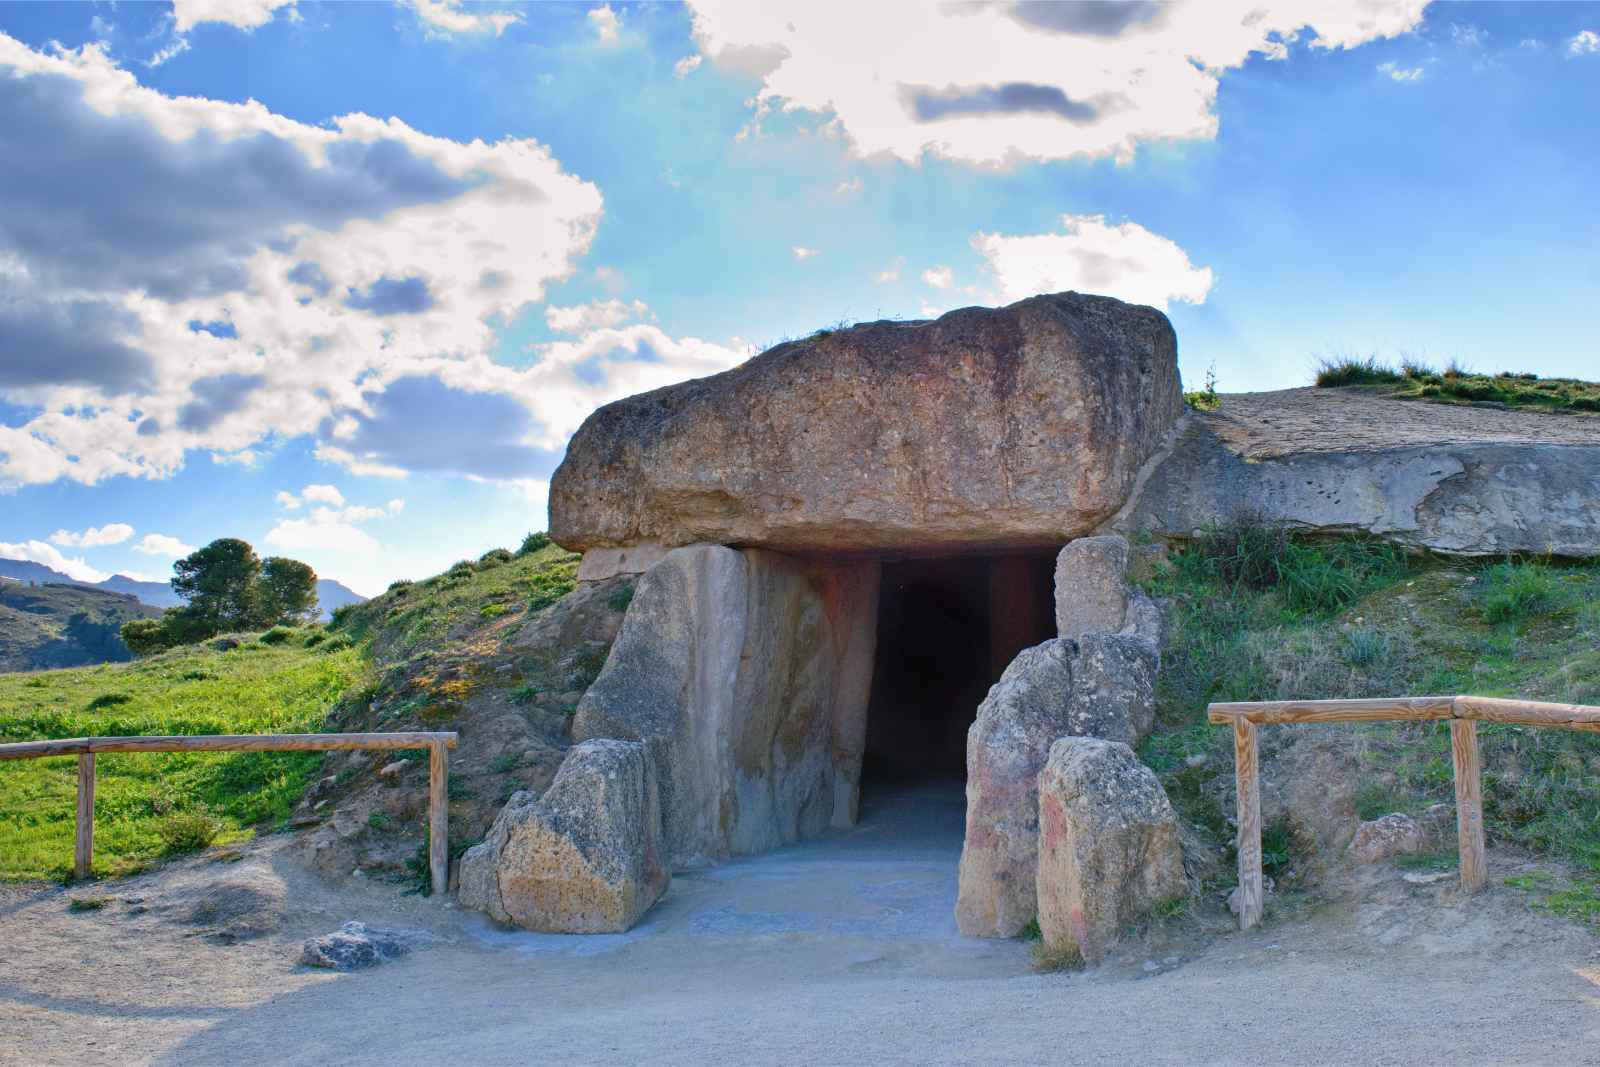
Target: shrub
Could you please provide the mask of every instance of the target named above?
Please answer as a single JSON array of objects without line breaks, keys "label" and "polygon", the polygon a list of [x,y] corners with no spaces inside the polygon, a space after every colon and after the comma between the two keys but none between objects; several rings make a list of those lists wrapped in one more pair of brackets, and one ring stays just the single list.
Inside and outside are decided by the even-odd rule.
[{"label": "shrub", "polygon": [[323,643],[327,639],[328,635],[320,630],[309,633],[304,642],[304,647],[310,648],[315,647]]},{"label": "shrub", "polygon": [[514,557],[509,550],[502,548],[496,548],[485,553],[479,558],[478,563],[480,567],[500,565],[511,561]]},{"label": "shrub", "polygon": [[347,604],[334,609],[331,615],[329,626],[337,629],[345,627],[353,620],[357,608],[361,605],[353,604]]},{"label": "shrub", "polygon": [[1215,362],[1208,367],[1205,378],[1204,386],[1201,390],[1188,392],[1183,394],[1184,401],[1192,408],[1202,411],[1214,411],[1220,406],[1220,398],[1216,389],[1216,383]]},{"label": "shrub", "polygon": [[507,613],[510,609],[507,604],[495,602],[497,603],[487,603],[481,606],[479,613],[481,618],[489,620],[499,617]]},{"label": "shrub", "polygon": [[155,831],[162,840],[166,851],[173,854],[196,851],[207,848],[223,829],[220,820],[204,807],[188,811],[175,812],[157,821]]},{"label": "shrub", "polygon": [[124,624],[119,632],[124,643],[134,655],[142,657],[156,653],[170,647],[167,634],[160,619],[136,619]]},{"label": "shrub", "polygon": [[398,595],[402,594],[407,590],[413,587],[413,581],[408,579],[400,579],[391,583],[387,588],[386,592]]},{"label": "shrub", "polygon": [[531,532],[526,535],[516,553],[517,556],[525,556],[541,550],[551,544],[548,533],[542,532]]},{"label": "shrub", "polygon": [[532,684],[525,684],[513,690],[510,695],[511,702],[521,705],[529,705],[540,695],[540,689]]},{"label": "shrub", "polygon": [[1374,354],[1363,359],[1354,357],[1320,358],[1317,363],[1315,382],[1316,386],[1329,387],[1363,385],[1394,384],[1402,382],[1405,377],[1402,372],[1387,364],[1380,362]]},{"label": "shrub", "polygon": [[1546,567],[1536,563],[1508,561],[1488,568],[1483,572],[1477,597],[1480,614],[1486,622],[1495,625],[1523,621],[1533,617],[1564,613],[1571,606],[1555,575]]},{"label": "shrub", "polygon": [[1289,532],[1284,524],[1270,520],[1258,512],[1243,510],[1221,523],[1204,530],[1195,543],[1195,561],[1213,577],[1232,587],[1267,588],[1278,583],[1282,559],[1290,546]]},{"label": "shrub", "polygon": [[1388,658],[1392,645],[1391,639],[1380,631],[1366,626],[1346,631],[1343,651],[1344,657],[1352,666],[1367,667],[1376,665]]},{"label": "shrub", "polygon": [[476,570],[476,566],[472,560],[461,560],[451,566],[445,576],[450,579],[462,579],[471,576]]},{"label": "shrub", "polygon": [[297,631],[293,627],[275,626],[262,633],[258,639],[261,644],[268,645],[276,645],[285,643],[290,637],[295,635]]},{"label": "shrub", "polygon": [[348,649],[353,646],[352,640],[347,635],[337,635],[322,642],[320,646],[322,653],[332,653]]}]

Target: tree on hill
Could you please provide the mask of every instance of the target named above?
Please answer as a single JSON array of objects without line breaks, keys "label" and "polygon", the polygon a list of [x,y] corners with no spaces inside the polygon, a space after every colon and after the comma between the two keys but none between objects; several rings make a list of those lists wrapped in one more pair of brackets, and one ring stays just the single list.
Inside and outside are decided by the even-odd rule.
[{"label": "tree on hill", "polygon": [[262,564],[256,587],[256,618],[262,626],[269,626],[284,623],[295,624],[310,621],[318,615],[318,600],[316,591],[317,575],[309,565],[293,559],[282,557],[268,557]]},{"label": "tree on hill", "polygon": [[174,563],[173,588],[187,603],[184,607],[168,609],[160,621],[142,620],[123,627],[122,639],[136,654],[145,655],[181,644],[197,642],[223,632],[262,629],[281,623],[298,624],[310,621],[317,615],[316,573],[308,564],[284,557],[270,557],[262,561],[248,542],[234,538],[220,538]]}]

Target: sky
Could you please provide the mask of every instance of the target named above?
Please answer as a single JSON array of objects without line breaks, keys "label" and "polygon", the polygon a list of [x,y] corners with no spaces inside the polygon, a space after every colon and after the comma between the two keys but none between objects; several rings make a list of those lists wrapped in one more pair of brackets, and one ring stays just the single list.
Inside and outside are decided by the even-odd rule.
[{"label": "sky", "polygon": [[1074,288],[1161,307],[1176,326],[1184,382],[1238,392],[1305,385],[1319,355],[1407,355],[1474,368],[1600,378],[1600,224],[1592,178],[1600,169],[1600,3],[1425,4],[1419,0],[1208,0],[1185,3],[854,2],[619,4],[180,0],[169,3],[0,3],[0,556],[34,559],[90,582],[114,573],[166,579],[174,559],[219,536],[238,536],[372,595],[397,578],[420,578],[546,526],[548,481],[574,429],[601,403],[728,368],[780,340],[859,320],[920,318]]}]

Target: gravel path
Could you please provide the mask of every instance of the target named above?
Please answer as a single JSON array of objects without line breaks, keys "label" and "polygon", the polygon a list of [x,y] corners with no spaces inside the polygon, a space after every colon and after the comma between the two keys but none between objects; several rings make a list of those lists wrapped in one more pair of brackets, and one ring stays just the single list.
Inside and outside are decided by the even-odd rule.
[{"label": "gravel path", "polygon": [[1340,453],[1387,450],[1415,446],[1472,443],[1600,445],[1600,416],[1523,411],[1398,399],[1360,389],[1333,389],[1309,387],[1281,391],[1222,395],[1217,411],[1197,415],[1235,450],[1252,460],[1299,453]]},{"label": "gravel path", "polygon": [[[239,864],[192,862],[104,888],[115,900],[100,911],[70,914],[60,888],[0,890],[0,1062],[23,1064],[410,1064],[414,1063],[891,1064],[1436,1064],[1600,1063],[1600,942],[1580,928],[1530,912],[1521,894],[1502,888],[1462,901],[1448,885],[1417,887],[1383,871],[1348,903],[1278,912],[1259,931],[1237,934],[1211,904],[1194,920],[1131,945],[1094,973],[1032,974],[1026,945],[959,938],[951,918],[960,835],[960,793],[947,790],[904,795],[877,807],[856,831],[679,878],[643,926],[623,936],[578,938],[502,932],[447,907],[356,882],[336,891],[292,866],[272,844]],[[353,917],[377,925],[430,927],[446,941],[371,971],[336,976],[295,966],[300,940]],[[220,942],[253,924],[267,933],[229,945]],[[1500,856],[1494,885],[1508,872]]]}]

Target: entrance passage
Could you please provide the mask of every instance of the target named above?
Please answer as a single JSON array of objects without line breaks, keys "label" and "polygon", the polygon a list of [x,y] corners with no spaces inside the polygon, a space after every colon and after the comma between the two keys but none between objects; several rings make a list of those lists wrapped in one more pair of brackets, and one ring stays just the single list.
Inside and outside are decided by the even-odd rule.
[{"label": "entrance passage", "polygon": [[862,778],[864,791],[878,784],[965,777],[966,733],[985,694],[1017,652],[1054,636],[1053,552],[1046,553],[916,559],[883,564],[875,666],[867,722]]}]

